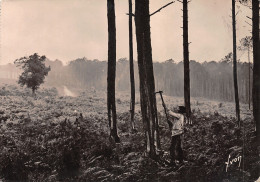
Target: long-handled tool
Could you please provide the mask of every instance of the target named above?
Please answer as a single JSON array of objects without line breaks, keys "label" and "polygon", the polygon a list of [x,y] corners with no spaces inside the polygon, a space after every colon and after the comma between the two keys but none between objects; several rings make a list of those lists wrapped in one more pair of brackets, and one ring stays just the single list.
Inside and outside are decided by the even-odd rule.
[{"label": "long-handled tool", "polygon": [[162,95],[163,91],[157,91],[159,92],[155,92],[155,94],[159,93],[162,101],[162,105],[164,108],[165,113],[168,125],[169,125],[170,129],[172,128],[172,123],[170,122],[168,114],[164,100]]}]

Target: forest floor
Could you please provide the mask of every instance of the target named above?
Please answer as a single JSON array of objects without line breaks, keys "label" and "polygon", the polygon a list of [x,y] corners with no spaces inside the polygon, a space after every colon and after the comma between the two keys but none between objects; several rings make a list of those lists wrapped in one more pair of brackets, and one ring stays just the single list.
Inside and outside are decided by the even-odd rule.
[{"label": "forest floor", "polygon": [[[160,125],[161,143],[164,153],[160,160],[156,161],[149,158],[145,155],[143,130],[140,112],[139,98],[136,99],[136,113],[135,117],[137,132],[131,133],[129,127],[129,94],[124,92],[117,92],[118,133],[122,143],[115,145],[109,139],[109,131],[107,119],[106,100],[106,93],[93,90],[89,90],[79,93],[77,97],[58,96],[54,89],[44,90],[39,91],[36,98],[30,96],[30,90],[23,89],[13,86],[6,86],[0,90],[0,180],[6,181],[10,180],[17,181],[125,181],[174,181],[178,182],[187,181],[256,181],[259,176],[260,166],[259,149],[256,142],[251,112],[246,104],[241,104],[241,129],[237,129],[233,103],[221,102],[198,98],[192,98],[191,103],[193,114],[193,126],[188,125],[183,137],[183,149],[187,163],[177,168],[173,168],[165,164],[163,160],[169,160],[170,132],[165,121],[165,116],[160,116]],[[165,96],[166,105],[172,110],[184,102],[181,98]],[[163,110],[158,96],[158,110]],[[81,112],[84,119],[75,121]],[[226,164],[228,160],[233,163]],[[242,159],[241,163],[237,159]]]}]

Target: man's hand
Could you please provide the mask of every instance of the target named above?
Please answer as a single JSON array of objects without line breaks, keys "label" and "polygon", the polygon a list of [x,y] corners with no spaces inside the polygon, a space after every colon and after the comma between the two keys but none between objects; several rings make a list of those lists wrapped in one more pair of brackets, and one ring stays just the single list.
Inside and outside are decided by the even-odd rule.
[{"label": "man's hand", "polygon": [[169,113],[169,111],[172,111],[166,107],[166,112]]}]

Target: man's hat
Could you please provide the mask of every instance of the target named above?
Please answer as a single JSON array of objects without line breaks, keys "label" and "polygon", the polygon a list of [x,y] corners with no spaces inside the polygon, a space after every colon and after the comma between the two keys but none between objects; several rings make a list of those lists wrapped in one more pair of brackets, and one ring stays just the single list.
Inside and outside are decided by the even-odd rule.
[{"label": "man's hat", "polygon": [[184,114],[185,112],[186,114],[186,110],[185,106],[179,106],[178,113]]}]

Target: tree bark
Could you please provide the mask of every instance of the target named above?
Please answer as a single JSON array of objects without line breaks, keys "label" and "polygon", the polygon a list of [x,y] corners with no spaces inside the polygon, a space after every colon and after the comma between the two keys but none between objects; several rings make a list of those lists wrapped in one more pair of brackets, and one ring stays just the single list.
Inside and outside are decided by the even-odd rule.
[{"label": "tree bark", "polygon": [[144,32],[145,52],[146,64],[147,76],[147,80],[149,91],[150,112],[152,123],[152,136],[155,141],[155,144],[156,150],[160,150],[160,143],[159,130],[159,126],[157,112],[156,96],[155,91],[155,83],[153,65],[152,52],[151,41],[150,22],[149,4],[149,0],[145,0],[145,10],[144,8],[145,13],[144,20],[145,27]]},{"label": "tree bark", "polygon": [[135,128],[134,116],[135,112],[135,85],[134,70],[133,53],[133,44],[132,27],[132,0],[129,0],[129,59],[130,73],[130,77],[131,95],[130,107],[131,119],[131,125],[133,131]]},{"label": "tree bark", "polygon": [[233,33],[233,71],[234,87],[235,98],[236,112],[236,116],[238,123],[239,127],[240,125],[240,115],[239,100],[238,91],[237,74],[237,61],[236,44],[236,21],[235,4],[235,0],[232,0],[232,17]]},{"label": "tree bark", "polygon": [[[117,133],[117,117],[116,113],[115,92],[115,88],[116,68],[116,30],[115,15],[115,11],[114,0],[107,0],[107,8],[108,28],[108,61],[107,82],[107,98],[108,118],[111,135],[114,139],[116,143],[120,143],[120,140]],[[111,117],[111,112],[112,114],[112,120]]]},{"label": "tree bark", "polygon": [[183,0],[183,43],[184,67],[184,99],[185,101],[186,113],[189,120],[191,112],[190,103],[190,79],[189,60],[189,51],[188,32],[188,0]]},{"label": "tree bark", "polygon": [[257,139],[259,144],[260,138],[260,91],[260,59],[259,54],[260,54],[259,26],[259,1],[257,0],[252,0],[252,21],[253,25],[252,29],[253,39],[253,89],[252,93],[253,107],[253,114],[256,127]]},{"label": "tree bark", "polygon": [[160,147],[158,126],[157,111],[155,94],[154,75],[153,70],[152,53],[150,31],[150,25],[149,4],[149,0],[141,0],[135,2],[135,13],[136,31],[137,47],[138,59],[138,63],[140,83],[140,97],[141,105],[142,119],[144,124],[146,143],[146,148],[148,155],[152,158],[156,158],[156,151],[155,149]]},{"label": "tree bark", "polygon": [[248,91],[248,99],[249,109],[250,111],[251,98],[251,94],[250,96],[251,92],[250,94],[251,90],[251,85],[250,81],[251,83],[250,72],[250,68],[251,70],[250,63],[250,47],[248,47],[248,58],[249,64],[248,69],[249,73],[248,77],[249,75],[249,80],[248,85],[249,83],[248,88],[249,86]]},{"label": "tree bark", "polygon": [[144,59],[144,43],[143,38],[144,40],[143,34],[144,28],[143,21],[143,10],[142,12],[143,7],[142,3],[139,2],[141,1],[136,1],[135,6],[135,12],[136,36],[137,43],[138,63],[139,76],[140,82],[139,81],[140,87],[140,96],[141,110],[143,123],[144,129],[146,147],[146,151],[149,155],[151,149],[150,144],[151,136],[149,132],[150,131],[150,127],[149,116],[147,111],[148,109],[147,88],[146,78],[147,76],[145,69]]}]

